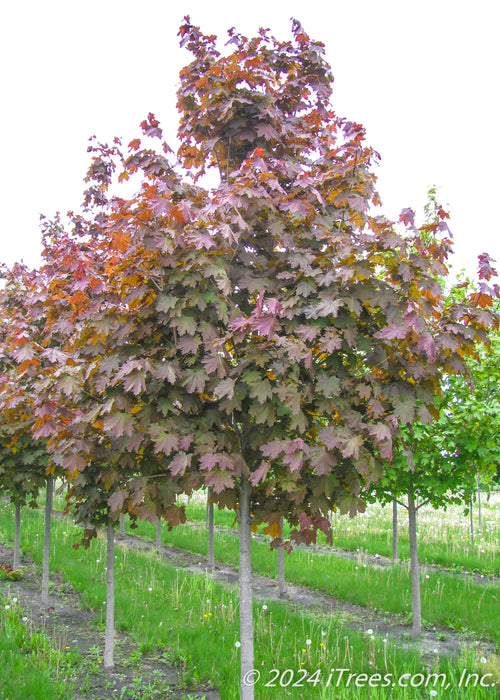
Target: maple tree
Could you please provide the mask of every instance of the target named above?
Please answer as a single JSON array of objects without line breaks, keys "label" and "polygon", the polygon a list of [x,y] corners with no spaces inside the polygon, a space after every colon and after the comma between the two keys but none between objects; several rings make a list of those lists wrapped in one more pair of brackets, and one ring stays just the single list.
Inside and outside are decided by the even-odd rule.
[{"label": "maple tree", "polygon": [[34,379],[38,371],[39,362],[34,348],[39,345],[41,338],[40,325],[31,321],[26,312],[27,302],[36,287],[36,272],[29,270],[24,265],[16,264],[12,269],[2,268],[2,289],[0,293],[0,314],[2,318],[2,329],[0,345],[0,489],[8,492],[15,507],[14,570],[20,565],[20,533],[21,507],[28,504],[35,508],[40,490],[45,487],[45,527],[42,571],[41,604],[48,604],[50,543],[50,531],[54,475],[57,471],[48,454],[46,441],[35,439],[32,432],[35,421],[33,407]]},{"label": "maple tree", "polygon": [[[252,527],[263,521],[276,546],[281,543],[281,517],[292,525],[292,541],[314,542],[318,528],[330,533],[328,514],[334,507],[352,515],[365,507],[360,490],[381,474],[401,424],[430,420],[443,368],[451,374],[464,372],[463,357],[494,321],[487,304],[488,290],[443,313],[442,289],[437,282],[451,245],[447,236],[430,240],[415,228],[412,211],[404,210],[399,226],[371,211],[378,203],[373,166],[379,156],[366,145],[363,126],[338,117],[330,106],[332,74],[323,57],[323,44],[311,40],[297,21],[292,23],[293,41],[279,42],[263,30],[250,40],[230,30],[229,51],[219,53],[214,36],[206,36],[186,18],[180,29],[181,44],[190,50],[194,60],[182,70],[178,94],[180,165],[192,175],[179,175],[153,113],[142,124],[143,137],[131,141],[125,155],[118,139],[110,146],[94,143],[83,212],[72,216],[68,233],[57,218],[46,226],[43,283],[30,306],[34,318],[45,318],[46,345],[38,349],[39,379],[34,403],[36,436],[48,438],[53,459],[71,477],[70,504],[87,527],[86,538],[94,537],[97,524],[110,525],[126,510],[132,518],[166,519],[171,526],[186,518],[176,498],[202,485],[209,487],[213,503],[237,511],[240,529],[241,696],[252,699],[254,689],[245,685],[245,674],[254,667],[250,544]],[[138,177],[142,184],[134,197],[109,196],[117,173],[119,182]],[[219,173],[219,185],[202,186],[209,168]],[[447,234],[443,218],[435,227]]]},{"label": "maple tree", "polygon": [[486,473],[494,468],[500,454],[498,435],[500,413],[496,396],[498,388],[498,332],[490,332],[487,337],[475,335],[474,325],[466,304],[479,304],[477,308],[490,308],[493,327],[498,324],[497,303],[498,289],[489,283],[494,273],[487,256],[480,256],[479,293],[469,280],[458,280],[449,291],[443,290],[443,304],[440,321],[448,323],[459,314],[470,332],[466,342],[463,338],[460,348],[463,364],[459,372],[451,375],[446,356],[442,358],[443,363],[440,390],[436,393],[432,418],[421,419],[400,428],[394,447],[392,460],[379,480],[371,483],[368,497],[384,503],[393,501],[393,560],[397,559],[397,503],[407,510],[408,516],[412,589],[412,620],[413,638],[418,639],[422,634],[420,586],[417,538],[417,512],[428,503],[437,508],[453,504],[468,506],[476,489],[476,477],[478,470]]}]

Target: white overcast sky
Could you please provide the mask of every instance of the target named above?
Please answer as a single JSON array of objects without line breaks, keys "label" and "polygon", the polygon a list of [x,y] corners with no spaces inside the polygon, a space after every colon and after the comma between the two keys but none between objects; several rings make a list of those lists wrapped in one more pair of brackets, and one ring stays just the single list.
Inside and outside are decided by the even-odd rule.
[{"label": "white overcast sky", "polygon": [[337,113],[365,125],[369,142],[381,155],[378,188],[384,204],[383,213],[394,218],[407,205],[421,211],[429,185],[439,185],[441,201],[449,207],[455,243],[454,266],[475,274],[477,254],[486,251],[500,262],[500,227],[497,208],[500,198],[500,79],[500,3],[496,0],[418,0],[309,0],[278,2],[255,0],[251,2],[184,0],[14,0],[3,3],[0,13],[1,90],[0,95],[1,142],[0,191],[0,260],[10,265],[18,259],[34,267],[40,263],[39,215],[77,209],[81,203],[89,137],[95,133],[100,140],[140,136],[139,124],[151,110],[161,122],[165,139],[174,146],[178,119],[175,104],[179,69],[191,59],[187,51],[179,48],[177,32],[183,16],[189,13],[194,24],[226,41],[226,30],[233,26],[243,35],[252,36],[260,26],[269,27],[277,39],[291,38],[291,16],[299,20],[312,38],[323,41],[335,78],[332,104]]}]

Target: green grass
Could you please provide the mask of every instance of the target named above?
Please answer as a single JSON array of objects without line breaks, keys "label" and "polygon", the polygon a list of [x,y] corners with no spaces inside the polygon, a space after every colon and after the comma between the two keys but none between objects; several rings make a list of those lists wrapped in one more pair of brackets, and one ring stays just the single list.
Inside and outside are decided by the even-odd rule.
[{"label": "green grass", "polygon": [[[239,628],[237,594],[234,590],[215,583],[204,575],[177,571],[160,557],[117,547],[116,558],[116,624],[118,629],[125,630],[137,641],[138,653],[154,650],[177,662],[184,671],[185,682],[209,680],[218,687],[224,700],[238,698],[239,672]],[[292,698],[387,698],[387,689],[370,687],[346,688],[343,681],[339,687],[324,689],[331,669],[348,668],[367,675],[392,673],[395,680],[407,673],[428,673],[417,652],[404,653],[393,645],[366,634],[354,634],[336,618],[297,611],[293,605],[269,601],[266,610],[261,602],[254,605],[256,666],[262,678],[256,694],[259,699]],[[51,566],[63,573],[96,612],[97,625],[102,625],[105,608],[105,545],[101,538],[87,550],[74,550],[72,546],[80,533],[69,520],[54,520],[51,547]],[[22,527],[23,549],[31,551],[36,561],[41,561],[42,516],[41,512],[25,510],[23,514]],[[463,669],[474,670],[474,661],[470,658],[453,665],[437,660],[429,668],[446,674],[450,687],[442,697],[459,699],[458,680]],[[294,682],[300,682],[299,670],[319,673],[308,682],[304,679],[301,687],[264,686],[273,679],[272,669],[278,669],[280,674],[288,668],[292,670]],[[0,507],[0,539],[12,542],[13,526],[10,506],[4,505]],[[429,688],[396,688],[393,697],[410,700],[429,697]],[[491,698],[491,691],[477,689],[476,698]],[[289,680],[289,676],[280,676],[283,684]],[[313,687],[314,678],[322,682]]]},{"label": "green grass", "polygon": [[[411,610],[411,593],[409,570],[405,567],[376,568],[363,563],[361,557],[357,560],[343,559],[334,555],[300,549],[294,551],[285,559],[285,574],[289,582],[306,586],[348,602],[381,610],[409,618]],[[500,648],[500,630],[498,623],[500,608],[500,585],[475,585],[471,579],[435,573],[421,574],[422,615],[425,623],[450,626],[457,630],[465,630],[490,639]],[[162,542],[206,556],[208,547],[206,528],[186,524],[168,532],[166,527],[162,528]],[[275,578],[277,574],[277,553],[269,551],[269,544],[253,539],[252,544],[252,565],[255,572]],[[237,532],[230,530],[216,532],[214,540],[215,559],[238,566],[238,547]],[[142,521],[136,529],[129,531],[152,540],[155,536],[155,526]]]},{"label": "green grass", "polygon": [[[0,700],[7,700],[70,700],[74,696],[67,684],[73,665],[78,662],[77,656],[65,654],[53,648],[47,639],[30,628],[26,617],[23,621],[22,611],[17,604],[16,600],[9,597],[1,597],[0,606]],[[4,591],[9,588],[6,584]]]},{"label": "green grass", "polygon": [[[500,575],[500,496],[494,493],[488,502],[485,498],[482,507],[482,529],[478,531],[477,510],[475,514],[475,544],[472,543],[469,531],[469,518],[464,516],[462,507],[450,507],[445,511],[426,506],[420,511],[418,523],[419,535],[419,558],[422,564],[432,564],[451,569],[462,569],[486,575]],[[384,507],[375,504],[368,506],[366,512],[353,518],[334,514],[332,521],[335,548],[392,557],[392,505]],[[400,559],[409,560],[409,543],[406,511],[399,505],[398,510],[399,532],[398,544]],[[189,501],[185,508],[188,519],[198,522],[205,522],[205,505],[197,500]],[[231,528],[235,526],[234,512],[214,510],[215,525]],[[325,544],[325,536],[319,532],[318,543]],[[289,528],[285,523],[285,536],[289,535]]]}]

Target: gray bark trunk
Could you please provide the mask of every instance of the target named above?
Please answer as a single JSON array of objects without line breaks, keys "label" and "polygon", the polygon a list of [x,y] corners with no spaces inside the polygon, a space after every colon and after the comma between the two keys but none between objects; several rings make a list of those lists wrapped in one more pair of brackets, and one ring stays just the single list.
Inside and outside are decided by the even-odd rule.
[{"label": "gray bark trunk", "polygon": [[210,502],[211,493],[211,489],[208,489],[207,494],[207,517],[208,539],[208,565],[210,570],[213,571],[215,567],[214,542],[214,508],[213,503]]},{"label": "gray bark trunk", "polygon": [[392,509],[393,507],[392,528],[392,558],[393,564],[397,564],[399,560],[398,549],[398,530],[397,507],[397,502],[396,498],[393,498]]},{"label": "gray bark trunk", "polygon": [[[284,558],[284,551],[283,546],[278,547],[278,576],[279,596],[283,598],[287,597],[287,589],[285,577]],[[284,529],[284,520],[282,517],[280,521],[281,534],[281,546],[283,543],[284,539],[283,535]]]},{"label": "gray bark trunk", "polygon": [[107,565],[106,588],[106,612],[105,635],[104,659],[103,664],[104,668],[109,669],[113,668],[114,664],[114,529],[111,523],[107,525]]},{"label": "gray bark trunk", "polygon": [[119,528],[120,535],[124,535],[125,534],[124,519],[124,514],[122,513],[120,514],[119,525],[120,530]]},{"label": "gray bark trunk", "polygon": [[161,546],[161,521],[159,518],[156,523],[156,530],[155,545],[156,551],[160,552]]},{"label": "gray bark trunk", "polygon": [[478,473],[477,478],[477,488],[478,510],[478,530],[481,531],[482,527],[482,522],[481,501],[480,481],[480,477]]},{"label": "gray bark trunk", "polygon": [[20,564],[20,531],[21,511],[21,507],[18,503],[15,506],[15,527],[14,546],[13,565],[12,567],[14,571],[18,569]]},{"label": "gray bark trunk", "polygon": [[48,476],[46,484],[45,524],[44,539],[44,543],[42,569],[42,591],[41,595],[42,605],[48,606],[49,574],[50,552],[50,542],[51,520],[53,497],[54,477]]},{"label": "gray bark trunk", "polygon": [[417,512],[415,501],[410,493],[408,493],[408,516],[409,530],[410,552],[411,580],[412,612],[412,636],[414,640],[420,640],[422,633],[421,604],[419,569],[418,552],[416,528]]},{"label": "gray bark trunk", "polygon": [[471,498],[470,505],[470,524],[471,542],[474,546],[474,532],[473,511],[473,501]]},{"label": "gray bark trunk", "polygon": [[252,605],[251,560],[251,525],[250,506],[251,486],[246,478],[241,477],[240,494],[239,552],[239,587],[240,609],[241,675],[241,689],[240,700],[254,700],[254,688],[250,681],[254,667],[253,615]]}]

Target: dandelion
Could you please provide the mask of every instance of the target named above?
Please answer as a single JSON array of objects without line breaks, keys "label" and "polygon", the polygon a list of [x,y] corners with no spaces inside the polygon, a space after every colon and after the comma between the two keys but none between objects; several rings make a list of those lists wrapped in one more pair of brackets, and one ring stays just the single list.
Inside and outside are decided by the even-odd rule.
[{"label": "dandelion", "polygon": [[372,629],[368,629],[367,631],[366,629],[366,634],[370,635],[371,636],[373,635],[373,631]]},{"label": "dandelion", "polygon": [[427,573],[425,578],[427,579],[431,578],[430,577]]},{"label": "dandelion", "polygon": [[28,619],[27,617],[23,617],[22,619],[23,623],[25,623],[29,620]]},{"label": "dandelion", "polygon": [[71,648],[68,646],[66,646],[65,649],[68,650]]},{"label": "dandelion", "polygon": [[148,591],[151,592],[152,592],[153,588],[152,587],[148,587]]},{"label": "dandelion", "polygon": [[430,692],[430,696],[432,697],[436,697],[438,694],[436,690],[431,690]]},{"label": "dandelion", "polygon": [[14,597],[12,600],[15,605],[18,601],[17,597]]},{"label": "dandelion", "polygon": [[268,607],[268,606],[264,604],[262,607],[263,612],[264,611],[267,611]]},{"label": "dandelion", "polygon": [[10,605],[5,605],[5,610],[9,610],[10,609]]},{"label": "dandelion", "polygon": [[437,654],[439,653],[439,649],[438,648],[434,648],[433,651],[436,655]]},{"label": "dandelion", "polygon": [[482,664],[486,664],[487,663],[487,659],[484,657],[483,656],[480,660],[480,661]]},{"label": "dandelion", "polygon": [[236,641],[234,646],[237,648],[240,648],[241,647],[241,643],[238,641]]},{"label": "dandelion", "polygon": [[312,644],[312,640],[308,639],[306,641],[306,645],[309,646]]}]

